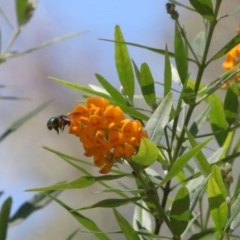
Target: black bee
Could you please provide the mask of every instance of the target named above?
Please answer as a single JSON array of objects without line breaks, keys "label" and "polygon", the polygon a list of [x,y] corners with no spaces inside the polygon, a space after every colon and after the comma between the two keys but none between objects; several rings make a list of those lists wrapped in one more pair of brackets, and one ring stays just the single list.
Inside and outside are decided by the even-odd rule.
[{"label": "black bee", "polygon": [[53,129],[57,131],[57,133],[59,133],[59,129],[63,131],[65,127],[65,126],[69,126],[71,121],[70,122],[70,118],[65,115],[60,115],[58,116],[52,117],[48,120],[47,125],[48,129],[51,130]]}]

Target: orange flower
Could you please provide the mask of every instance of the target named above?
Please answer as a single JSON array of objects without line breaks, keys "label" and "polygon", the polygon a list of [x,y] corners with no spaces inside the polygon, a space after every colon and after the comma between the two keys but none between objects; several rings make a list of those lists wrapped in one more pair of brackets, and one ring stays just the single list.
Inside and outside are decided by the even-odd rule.
[{"label": "orange flower", "polygon": [[112,105],[104,98],[99,98],[94,97],[86,99],[86,106],[82,105],[77,105],[73,110],[73,112],[66,115],[70,120],[69,129],[69,133],[77,136],[82,143],[85,151],[85,156],[92,156],[96,165],[100,168],[100,173],[107,173],[111,170],[112,166],[124,159],[128,159],[137,152],[142,138],[147,136],[147,133],[143,129],[142,124],[137,120],[126,119],[123,112],[120,107]]},{"label": "orange flower", "polygon": [[[237,64],[240,62],[240,44],[238,44],[227,53],[225,57],[225,61],[224,61],[222,66],[225,71],[227,71],[231,69]],[[221,88],[224,89],[228,88],[232,83],[237,81],[240,82],[240,75],[238,74],[233,78],[231,79],[227,82],[222,85]]]}]

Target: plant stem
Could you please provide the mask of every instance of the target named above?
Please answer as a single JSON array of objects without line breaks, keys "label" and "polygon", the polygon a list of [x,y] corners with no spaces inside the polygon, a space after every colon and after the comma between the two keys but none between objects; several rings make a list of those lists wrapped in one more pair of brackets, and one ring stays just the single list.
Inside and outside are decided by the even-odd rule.
[{"label": "plant stem", "polygon": [[[138,188],[146,190],[145,191],[145,192],[142,196],[144,200],[154,216],[155,220],[155,225],[154,234],[158,234],[160,231],[161,226],[163,222],[165,222],[171,232],[173,233],[171,224],[168,218],[167,217],[165,212],[162,206],[161,206],[156,187],[149,177],[144,171],[144,170],[140,169],[133,164],[130,163],[134,171],[134,175],[135,175]],[[167,201],[167,194],[164,195],[166,196],[164,200],[165,201]],[[165,208],[165,203],[164,206]]]},{"label": "plant stem", "polygon": [[[194,88],[195,96],[195,102],[199,88],[202,78],[204,72],[206,67],[207,57],[209,51],[210,45],[216,25],[218,12],[220,8],[221,2],[221,0],[220,0],[216,2],[216,5],[213,19],[214,20],[210,21],[210,25],[206,41],[206,43],[202,59],[200,66],[199,64],[199,69],[197,75],[195,84]],[[177,142],[176,148],[174,152],[173,160],[175,161],[177,158],[179,154],[181,148],[184,141],[185,132],[186,130],[185,129],[188,125],[190,121],[191,117],[196,105],[195,104],[191,104],[193,105],[190,105],[186,115],[182,130]]]}]

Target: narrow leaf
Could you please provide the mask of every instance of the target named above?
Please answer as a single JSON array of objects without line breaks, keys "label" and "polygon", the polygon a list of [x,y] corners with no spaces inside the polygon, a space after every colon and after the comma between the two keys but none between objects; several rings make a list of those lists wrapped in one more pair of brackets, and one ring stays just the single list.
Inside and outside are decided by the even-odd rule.
[{"label": "narrow leaf", "polygon": [[221,57],[223,56],[230,50],[238,44],[239,44],[240,40],[240,34],[237,34],[236,36],[232,38],[229,42],[218,51],[209,61],[216,60]]},{"label": "narrow leaf", "polygon": [[170,219],[172,226],[175,226],[171,229],[173,229],[175,235],[180,236],[184,231],[188,225],[189,220],[191,215],[190,212],[189,208],[190,206],[190,200],[189,193],[187,189],[188,188],[182,187],[177,193],[173,202],[170,212]]},{"label": "narrow leaf", "polygon": [[61,183],[45,187],[29,189],[26,191],[44,191],[57,190],[76,189],[85,188],[92,185],[93,184],[98,182],[99,181],[106,181],[118,179],[124,177],[128,175],[126,174],[122,174],[124,175],[109,175],[96,177],[92,176],[84,176],[77,179],[73,181],[65,183]]},{"label": "narrow leaf", "polygon": [[208,200],[210,209],[210,213],[218,234],[221,234],[224,229],[227,220],[228,214],[228,207],[224,197],[221,192],[217,183],[214,177],[210,177],[208,181],[207,189],[208,195]]},{"label": "narrow leaf", "polygon": [[30,0],[15,0],[15,4],[17,20],[18,24],[19,27],[27,23],[31,18],[36,7],[36,0],[28,1]]},{"label": "narrow leaf", "polygon": [[153,109],[155,109],[157,104],[156,99],[155,89],[154,84],[154,80],[150,69],[146,62],[141,65],[140,71],[140,75],[139,82],[143,96],[147,104]]},{"label": "narrow leaf", "polygon": [[[16,211],[10,219],[10,223],[13,224],[19,223],[28,217],[33,213],[36,211],[41,209],[50,203],[51,203],[52,200],[44,193],[41,193],[34,195],[33,198],[32,198],[21,205]],[[52,195],[56,196],[61,192],[59,191],[49,191],[48,194],[52,194]]]},{"label": "narrow leaf", "polygon": [[187,47],[184,40],[182,36],[179,28],[177,24],[175,26],[175,36],[174,40],[175,52],[175,59],[176,65],[181,81],[181,82],[183,86],[188,77],[188,64],[187,55],[188,55],[187,51]]},{"label": "narrow leaf", "polygon": [[71,214],[78,222],[95,235],[96,239],[103,240],[110,240],[107,235],[103,232],[101,230],[94,221],[77,212],[73,211],[75,210],[71,208],[63,202],[58,199],[55,197],[51,195],[49,195],[49,199],[50,198],[56,202],[65,209],[67,210],[67,212]]},{"label": "narrow leaf", "polygon": [[[236,186],[234,188],[234,192],[235,194],[239,194],[240,192],[240,173],[237,177],[237,180],[234,181]],[[236,151],[237,150],[238,152],[240,141],[240,139],[239,139],[236,144],[234,150]],[[1,197],[1,193],[0,195]]]},{"label": "narrow leaf", "polygon": [[77,84],[73,83],[60,79],[53,77],[51,77],[49,78],[63,85],[74,89],[80,91],[85,92],[89,94],[95,95],[107,99],[113,103],[113,104],[117,105],[123,109],[125,113],[129,114],[129,115],[138,119],[147,120],[148,118],[148,117],[135,109],[135,108],[127,106],[126,103],[124,105],[119,102],[113,100],[108,94],[104,93],[101,91],[97,91],[93,90],[90,88]]},{"label": "narrow leaf", "polygon": [[203,55],[206,43],[206,32],[202,31],[203,32],[199,32],[195,38],[192,44],[193,49],[196,55],[201,59]]},{"label": "narrow leaf", "polygon": [[223,104],[219,96],[215,94],[211,94],[213,95],[209,96],[209,100],[208,100],[212,105],[211,109],[210,110],[210,121],[213,133],[214,132],[216,132],[223,131],[222,133],[220,134],[215,134],[215,137],[219,145],[222,146],[227,136],[227,132],[224,132],[227,128],[228,126],[225,115],[224,110]]},{"label": "narrow leaf", "polygon": [[131,203],[135,202],[141,199],[141,197],[132,197],[134,198],[118,199],[111,199],[111,198],[100,201],[92,205],[85,207],[74,210],[76,211],[80,211],[88,209],[97,208],[101,207],[102,208],[113,208],[125,205]]},{"label": "narrow leaf", "polygon": [[227,222],[225,228],[226,229],[228,229],[229,225],[232,231],[233,231],[237,229],[240,225],[240,195],[239,193],[235,200],[231,206],[231,213],[230,217]]},{"label": "narrow leaf", "polygon": [[208,104],[205,109],[201,112],[201,114],[197,116],[195,120],[193,122],[191,126],[189,131],[191,134],[191,135],[195,137],[199,131],[202,125],[202,124],[206,122],[208,118],[211,106],[211,105]]},{"label": "narrow leaf", "polygon": [[[196,162],[200,171],[201,171],[202,175],[206,177],[207,176],[209,175],[211,171],[211,167],[209,163],[208,162],[207,158],[205,156],[202,152],[203,151],[199,151],[199,152],[196,156]],[[190,132],[187,131],[188,139],[190,143],[192,148],[198,145],[197,144],[197,143],[194,138],[190,133]]]},{"label": "narrow leaf", "polygon": [[190,180],[187,184],[187,186],[189,190],[189,192],[193,192],[193,195],[191,196],[190,205],[190,210],[191,212],[194,211],[195,206],[199,203],[199,199],[203,194],[205,191],[207,182],[210,175],[206,177],[201,176],[196,179],[197,178]]},{"label": "narrow leaf", "polygon": [[170,115],[172,107],[172,93],[170,92],[163,100],[151,116],[147,123],[146,124],[145,128],[148,134],[149,139],[155,144],[158,145],[161,139],[163,131],[165,127],[168,123],[170,118]]},{"label": "narrow leaf", "polygon": [[129,56],[128,50],[126,45],[124,42],[124,38],[121,31],[120,27],[117,25],[115,28],[115,61],[119,79],[121,83],[125,93],[129,98],[131,102],[133,100],[134,92],[134,75],[130,57]]},{"label": "narrow leaf", "polygon": [[192,5],[199,14],[204,18],[208,20],[213,20],[214,13],[213,12],[213,6],[211,0],[190,0],[191,5]]},{"label": "narrow leaf", "polygon": [[114,100],[122,104],[126,104],[126,100],[119,91],[106,80],[105,78],[98,74],[95,74],[96,77],[99,82],[104,88],[111,96]]},{"label": "narrow leaf", "polygon": [[211,139],[207,139],[196,146],[188,151],[177,159],[176,160],[173,164],[171,168],[166,176],[161,183],[160,186],[162,186],[167,182],[178,174],[186,165],[189,160],[190,160],[200,152],[201,150]]},{"label": "narrow leaf", "polygon": [[12,198],[10,197],[3,202],[0,212],[0,239],[3,240],[7,239],[7,234],[9,221],[9,217],[12,204]]},{"label": "narrow leaf", "polygon": [[21,118],[17,120],[8,127],[8,129],[3,132],[0,136],[0,142],[4,139],[10,134],[17,130],[19,128],[25,123],[41,111],[48,106],[51,101],[46,101],[33,110],[31,111]]},{"label": "narrow leaf", "polygon": [[165,56],[164,73],[164,96],[165,98],[170,91],[171,91],[172,81],[172,76],[171,63],[169,57],[169,55],[167,47],[166,46]]},{"label": "narrow leaf", "polygon": [[[123,42],[127,45],[141,48],[147,50],[163,55],[165,55],[165,49],[159,49],[146,46],[143,45],[130,42]],[[175,55],[174,53],[169,51],[169,53],[168,51],[169,57],[174,57]],[[104,39],[99,39],[101,40],[111,42],[115,42],[114,40]],[[196,63],[197,62],[193,59],[192,58],[188,58],[188,61]]]},{"label": "narrow leaf", "polygon": [[212,164],[212,176],[216,182],[218,186],[220,191],[224,198],[226,198],[228,196],[228,192],[224,183],[222,175],[220,170],[218,166],[214,164],[213,166]]},{"label": "narrow leaf", "polygon": [[143,231],[147,231],[147,232],[151,233],[153,229],[152,216],[152,215],[148,208],[146,203],[143,200],[139,200],[141,201],[138,201],[139,205],[136,205],[134,209],[133,222],[133,226],[135,230]]},{"label": "narrow leaf", "polygon": [[129,222],[115,209],[113,209],[115,217],[117,221],[120,228],[121,228],[122,232],[125,237],[126,240],[140,240],[140,238],[137,233]]},{"label": "narrow leaf", "polygon": [[1,100],[29,100],[29,98],[22,97],[10,96],[2,96],[1,94],[0,99]]},{"label": "narrow leaf", "polygon": [[135,74],[136,77],[138,82],[140,83],[140,70],[139,70],[137,65],[134,61],[133,59],[132,62]]},{"label": "narrow leaf", "polygon": [[7,52],[2,56],[4,60],[11,58],[20,57],[25,55],[36,51],[61,42],[76,36],[82,35],[83,34],[87,32],[72,32],[74,33],[67,34],[60,37],[55,38],[42,43],[42,44],[39,45],[32,48],[28,48],[28,49],[21,52]]},{"label": "narrow leaf", "polygon": [[226,118],[227,121],[229,125],[233,124],[237,119],[239,106],[238,93],[238,87],[236,84],[232,84],[227,90],[226,95],[224,101],[224,110]]},{"label": "narrow leaf", "polygon": [[76,236],[79,231],[79,229],[76,230],[69,235],[66,240],[73,240],[75,236]]},{"label": "narrow leaf", "polygon": [[196,95],[194,91],[191,87],[185,86],[184,87],[181,93],[182,96],[181,96],[185,103],[190,105],[194,104],[196,99]]},{"label": "narrow leaf", "polygon": [[72,88],[76,90],[84,92],[95,95],[106,98],[107,99],[109,99],[109,95],[106,94],[101,92],[96,91],[84,86],[61,79],[53,77],[49,77],[49,79],[53,80],[63,85],[64,86],[68,86],[66,87]]},{"label": "narrow leaf", "polygon": [[212,239],[214,233],[214,229],[212,228],[204,230],[203,230],[199,233],[194,234],[189,238],[187,239],[190,240],[207,240]]}]

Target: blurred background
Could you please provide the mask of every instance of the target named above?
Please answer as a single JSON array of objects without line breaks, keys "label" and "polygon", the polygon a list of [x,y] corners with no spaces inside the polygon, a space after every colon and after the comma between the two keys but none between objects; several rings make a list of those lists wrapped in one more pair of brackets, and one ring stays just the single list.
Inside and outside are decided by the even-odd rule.
[{"label": "blurred background", "polygon": [[[174,23],[166,13],[165,8],[166,1],[153,0],[149,1],[145,0],[139,1],[133,0],[109,1],[105,0],[99,1],[75,1],[71,0],[65,1],[53,0],[49,1],[39,1],[31,21],[27,24],[11,50],[20,52],[38,45],[48,40],[73,32],[87,32],[81,35],[21,57],[8,60],[1,64],[0,77],[0,84],[9,86],[1,90],[1,95],[9,96],[25,97],[30,99],[23,101],[0,100],[1,118],[1,133],[14,121],[45,101],[50,99],[54,100],[51,104],[17,131],[5,139],[0,145],[0,159],[1,163],[0,174],[0,190],[5,191],[1,201],[8,196],[13,196],[13,212],[23,202],[30,198],[34,194],[24,191],[30,188],[50,185],[62,181],[72,180],[79,177],[79,173],[60,159],[43,149],[42,146],[47,146],[73,156],[82,157],[82,149],[77,139],[64,133],[49,132],[46,126],[47,120],[51,117],[71,111],[77,101],[81,99],[81,93],[64,87],[49,79],[50,76],[85,85],[92,84],[98,85],[94,75],[98,72],[118,88],[120,87],[115,69],[114,56],[114,47],[112,43],[99,40],[100,38],[113,39],[115,24],[120,25],[126,41],[137,43],[151,47],[164,49],[167,43],[168,49],[173,50],[173,35]],[[53,203],[32,215],[22,223],[11,228],[8,234],[8,239],[40,240],[65,239],[75,230],[79,228],[78,224],[66,211],[56,204]],[[138,66],[144,62],[148,63],[157,82],[163,80],[163,56],[138,48],[129,47],[130,54]],[[93,192],[99,190],[99,186],[78,191],[69,191],[61,194],[61,199],[73,207],[79,208],[95,202],[102,197]],[[12,29],[0,15],[1,43],[2,50],[7,45],[16,25],[14,1],[5,1],[0,1],[0,7],[10,20],[13,27]],[[217,30],[213,52],[219,48],[235,35],[235,30],[239,25],[239,19],[236,15],[221,22]],[[97,224],[107,230],[117,231],[118,227],[114,223],[111,210],[96,209],[82,213],[97,220]],[[180,18],[186,29],[187,34],[191,41],[203,28],[202,18],[192,20],[193,15],[180,9]],[[213,80],[222,73],[221,65],[219,62],[209,68],[205,81]],[[223,3],[222,14],[232,11],[238,0]],[[94,239],[93,235],[81,233],[79,239]],[[93,174],[98,175],[98,168],[92,168]],[[122,239],[116,235],[113,239]],[[194,68],[191,73],[194,79]],[[181,3],[189,3],[185,0]]]}]

